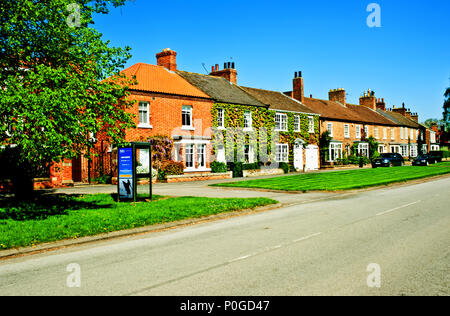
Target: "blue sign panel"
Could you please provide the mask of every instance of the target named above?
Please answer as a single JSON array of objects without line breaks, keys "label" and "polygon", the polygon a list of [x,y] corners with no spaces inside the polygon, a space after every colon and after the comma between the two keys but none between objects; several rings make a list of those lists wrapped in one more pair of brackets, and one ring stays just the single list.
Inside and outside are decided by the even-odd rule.
[{"label": "blue sign panel", "polygon": [[120,198],[129,199],[133,199],[133,152],[132,148],[119,148],[118,163],[118,179],[119,191],[118,193]]}]

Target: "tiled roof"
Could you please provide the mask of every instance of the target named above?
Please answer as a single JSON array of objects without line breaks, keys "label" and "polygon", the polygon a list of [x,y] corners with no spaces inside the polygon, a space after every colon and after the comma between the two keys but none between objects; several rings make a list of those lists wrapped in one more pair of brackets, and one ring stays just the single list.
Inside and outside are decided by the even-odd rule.
[{"label": "tiled roof", "polygon": [[132,76],[135,76],[139,84],[129,87],[134,90],[161,93],[194,97],[206,98],[210,99],[210,97],[206,94],[190,84],[176,73],[172,72],[161,66],[159,66],[141,63],[138,63],[122,71],[128,78],[132,78]]},{"label": "tiled roof", "polygon": [[393,112],[389,111],[389,112],[381,110],[382,109],[377,109],[377,112],[381,115],[393,121],[398,125],[403,126],[420,129],[418,128],[423,128],[423,126],[417,122],[404,116],[400,113]]},{"label": "tiled roof", "polygon": [[369,122],[374,124],[385,125],[395,126],[396,122],[389,119],[381,115],[376,111],[372,109],[365,106],[349,104],[346,104],[347,107],[358,114],[358,115],[364,119],[363,122]]},{"label": "tiled roof", "polygon": [[320,114],[322,118],[334,119],[337,120],[352,121],[363,122],[363,119],[354,111],[340,103],[336,102],[318,99],[312,98],[305,98],[303,103],[309,108]]},{"label": "tiled roof", "polygon": [[245,92],[237,86],[231,83],[223,77],[212,76],[182,71],[178,71],[178,74],[188,81],[188,82],[204,92],[205,93],[218,102],[245,105],[267,107],[267,105],[259,101]]},{"label": "tiled roof", "polygon": [[268,104],[270,109],[286,111],[298,112],[312,114],[319,114],[314,111],[301,103],[280,92],[260,89],[245,87],[240,87],[245,91],[263,103]]},{"label": "tiled roof", "polygon": [[326,118],[334,120],[347,121],[394,126],[397,123],[381,115],[375,111],[365,106],[350,104],[344,105],[338,102],[331,101],[311,98],[304,98],[304,104],[320,114],[322,118]]}]

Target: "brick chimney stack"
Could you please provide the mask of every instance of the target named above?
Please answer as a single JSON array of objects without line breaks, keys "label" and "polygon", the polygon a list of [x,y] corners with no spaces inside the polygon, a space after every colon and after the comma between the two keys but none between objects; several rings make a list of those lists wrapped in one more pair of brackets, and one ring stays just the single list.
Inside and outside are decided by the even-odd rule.
[{"label": "brick chimney stack", "polygon": [[366,93],[365,91],[364,93],[360,98],[360,105],[368,107],[375,111],[376,111],[377,107],[377,100],[375,96],[375,92],[369,89]]},{"label": "brick chimney stack", "polygon": [[419,118],[418,113],[412,113],[411,115],[411,119],[415,121],[415,122],[419,122]]},{"label": "brick chimney stack", "polygon": [[405,108],[405,104],[403,103],[401,108],[396,108],[394,105],[393,112],[399,113],[404,116],[406,117],[407,116],[406,112],[407,114],[407,109]]},{"label": "brick chimney stack", "polygon": [[158,66],[162,66],[171,71],[176,71],[177,69],[176,59],[177,53],[169,48],[166,48],[161,52],[157,54],[156,53],[157,63]]},{"label": "brick chimney stack", "polygon": [[346,104],[346,91],[342,88],[338,88],[340,89],[334,89],[329,91],[329,101],[333,101],[338,102],[344,105]]},{"label": "brick chimney stack", "polygon": [[296,71],[295,73],[293,81],[293,87],[292,98],[293,98],[301,102],[302,103],[304,103],[304,86],[303,82],[302,73],[300,70],[298,73]]},{"label": "brick chimney stack", "polygon": [[210,73],[210,75],[215,76],[222,77],[234,84],[237,84],[237,72],[235,68],[235,63],[233,62],[226,62],[228,63],[224,63],[224,68],[223,70],[219,70],[219,65],[217,64],[215,65],[214,69],[215,70]]},{"label": "brick chimney stack", "polygon": [[384,98],[381,98],[380,100],[379,98],[376,104],[377,109],[379,109],[385,111],[386,111],[386,104],[384,100]]}]

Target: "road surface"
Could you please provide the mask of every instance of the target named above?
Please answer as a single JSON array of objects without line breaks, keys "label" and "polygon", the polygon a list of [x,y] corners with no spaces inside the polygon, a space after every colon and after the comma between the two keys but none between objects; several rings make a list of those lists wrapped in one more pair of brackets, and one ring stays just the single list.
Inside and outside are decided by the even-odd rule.
[{"label": "road surface", "polygon": [[[159,232],[100,242],[29,256],[0,261],[0,295],[226,295],[450,295],[450,177],[418,184],[397,186],[359,192],[313,195],[314,199],[305,203],[305,195],[297,196],[302,203],[270,211]],[[290,202],[295,201],[295,195],[291,195]]]}]

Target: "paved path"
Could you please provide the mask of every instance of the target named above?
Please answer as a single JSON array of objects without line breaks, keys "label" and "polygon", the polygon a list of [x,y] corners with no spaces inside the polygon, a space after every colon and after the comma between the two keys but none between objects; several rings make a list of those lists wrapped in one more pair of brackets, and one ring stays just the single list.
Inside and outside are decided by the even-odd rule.
[{"label": "paved path", "polygon": [[[398,186],[349,194],[336,195],[310,203],[294,205],[262,213],[238,217],[160,232],[107,241],[30,256],[0,262],[0,295],[268,295],[450,295],[450,214],[448,207],[450,200],[450,177],[418,184]],[[80,287],[70,287],[74,270],[66,268],[80,267]],[[309,194],[289,196],[308,198]],[[226,194],[239,194],[232,190]]]}]

